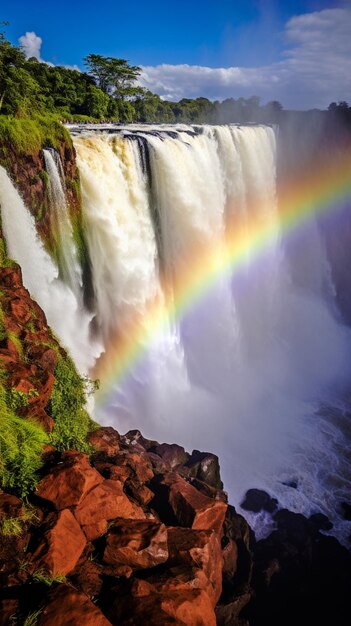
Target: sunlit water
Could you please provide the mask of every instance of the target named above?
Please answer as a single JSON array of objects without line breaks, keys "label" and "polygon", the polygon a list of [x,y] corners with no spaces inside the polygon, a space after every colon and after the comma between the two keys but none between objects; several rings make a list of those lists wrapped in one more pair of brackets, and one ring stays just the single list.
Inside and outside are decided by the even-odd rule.
[{"label": "sunlit water", "polygon": [[[95,298],[93,313],[83,312],[79,270],[67,219],[57,194],[52,200],[62,243],[62,280],[58,276],[58,269],[39,243],[32,220],[3,170],[1,198],[4,229],[10,253],[23,267],[25,284],[44,309],[50,323],[81,366],[90,368],[101,342],[108,354],[111,335],[122,334],[129,317],[144,311],[154,298],[168,302],[159,273],[167,277],[168,291],[176,279],[192,269],[188,265],[193,247],[209,247],[214,239],[218,242],[234,219],[244,229],[254,205],[259,220],[269,220],[273,234],[269,248],[257,258],[254,249],[248,252],[240,271],[223,275],[176,322],[170,321],[120,384],[117,380],[95,411],[97,419],[122,431],[139,427],[145,436],[219,454],[222,476],[231,501],[238,506],[247,488],[262,487],[278,498],[280,505],[307,514],[318,511],[326,513],[335,524],[334,532],[346,543],[351,523],[342,520],[339,503],[349,500],[351,483],[349,400],[345,394],[350,376],[350,330],[341,323],[335,304],[329,263],[318,225],[312,221],[304,231],[305,246],[294,246],[281,230],[276,189],[276,140],[274,130],[268,127],[108,127],[104,129],[72,128],[81,180],[84,225],[90,257]],[[58,185],[59,168],[50,152],[44,156],[52,185]],[[260,536],[268,520],[252,516],[250,520]],[[94,314],[95,339],[89,338],[89,322]],[[12,211],[17,211],[18,219],[10,221]]]}]

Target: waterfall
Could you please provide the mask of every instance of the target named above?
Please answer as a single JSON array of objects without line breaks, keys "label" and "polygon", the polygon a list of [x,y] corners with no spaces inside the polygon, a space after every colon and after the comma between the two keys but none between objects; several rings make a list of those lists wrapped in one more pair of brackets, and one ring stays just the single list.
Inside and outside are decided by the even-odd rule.
[{"label": "waterfall", "polygon": [[77,298],[79,298],[82,290],[82,273],[78,258],[78,252],[74,240],[72,224],[70,218],[68,204],[66,200],[66,193],[64,175],[59,154],[52,150],[44,148],[43,152],[46,169],[49,177],[50,219],[51,231],[55,244],[55,250],[57,257],[60,274],[65,282],[69,285]]},{"label": "waterfall", "polygon": [[82,372],[86,372],[93,364],[101,349],[91,341],[89,327],[92,316],[83,311],[72,290],[59,277],[59,270],[45,249],[36,231],[34,218],[25,206],[23,201],[4,168],[0,166],[0,198],[2,225],[6,242],[8,255],[21,266],[24,285],[45,312],[49,324],[53,329],[63,344],[72,355],[78,367]]},{"label": "waterfall", "polygon": [[[95,418],[122,431],[140,427],[145,436],[162,441],[175,441],[187,447],[214,451],[219,455],[226,488],[236,507],[249,487],[265,488],[283,505],[306,514],[321,510],[332,518],[341,539],[349,532],[336,513],[341,499],[347,500],[351,482],[346,442],[339,427],[349,409],[335,400],[349,377],[350,331],[340,323],[336,309],[330,267],[319,225],[312,217],[301,236],[288,238],[283,231],[276,182],[277,148],[275,130],[264,126],[112,126],[71,128],[81,180],[83,226],[91,264],[93,292],[92,312],[88,314],[83,307],[81,277],[59,164],[51,152],[45,152],[46,167],[50,177],[53,227],[57,236],[58,265],[47,255],[36,234],[34,222],[3,170],[1,200],[5,234],[9,252],[22,266],[25,284],[46,312],[49,322],[80,364],[92,367],[102,344],[104,353],[97,366],[106,400],[96,406]],[[180,289],[210,254],[214,267],[225,267],[227,237],[231,232],[250,233],[253,221],[270,232],[269,243],[258,257],[255,249],[250,246],[243,252],[239,270],[219,272],[197,299],[188,293],[189,306],[180,307]],[[126,359],[124,379],[111,380],[111,373]],[[123,352],[135,336],[133,359]],[[89,333],[93,325],[95,344]],[[297,490],[288,485],[297,482]]]}]

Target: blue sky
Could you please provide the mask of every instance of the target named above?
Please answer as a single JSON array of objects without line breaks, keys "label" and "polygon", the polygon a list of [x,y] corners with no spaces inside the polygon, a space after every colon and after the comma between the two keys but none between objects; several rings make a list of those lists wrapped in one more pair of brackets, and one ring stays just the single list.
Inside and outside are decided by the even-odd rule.
[{"label": "blue sky", "polygon": [[[264,100],[279,98],[286,107],[302,108],[327,105],[330,99],[347,99],[350,90],[350,74],[340,75],[340,63],[348,65],[347,29],[345,24],[351,15],[351,1],[303,0],[178,0],[172,3],[163,0],[133,1],[70,1],[53,2],[40,0],[28,1],[1,0],[0,18],[8,21],[7,35],[14,44],[26,33],[36,33],[21,40],[29,51],[47,62],[83,67],[82,58],[91,52],[112,56],[123,57],[144,68],[142,83],[167,98],[203,95],[213,98],[259,95]],[[334,63],[337,67],[337,78],[332,80]],[[323,54],[323,68],[319,67],[319,54]],[[313,68],[310,60],[314,50],[315,57]],[[340,47],[340,37],[345,49],[344,53]]]}]

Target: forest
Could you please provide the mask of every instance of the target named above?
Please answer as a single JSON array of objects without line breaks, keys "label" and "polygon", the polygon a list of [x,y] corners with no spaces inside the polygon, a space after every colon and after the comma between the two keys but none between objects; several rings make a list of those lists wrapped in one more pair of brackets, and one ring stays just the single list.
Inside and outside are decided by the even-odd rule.
[{"label": "forest", "polygon": [[[21,118],[50,115],[61,121],[68,122],[100,121],[155,123],[281,123],[287,113],[278,101],[272,101],[262,105],[258,96],[247,98],[228,98],[221,102],[210,100],[204,97],[193,99],[184,98],[178,102],[163,101],[158,95],[144,89],[138,85],[138,79],[141,73],[141,67],[129,65],[128,60],[91,54],[84,59],[85,72],[39,61],[34,57],[27,59],[20,47],[13,46],[2,31],[0,35],[0,122],[4,115]],[[333,103],[329,106],[328,112],[317,113],[351,123],[351,107],[345,102]]]}]

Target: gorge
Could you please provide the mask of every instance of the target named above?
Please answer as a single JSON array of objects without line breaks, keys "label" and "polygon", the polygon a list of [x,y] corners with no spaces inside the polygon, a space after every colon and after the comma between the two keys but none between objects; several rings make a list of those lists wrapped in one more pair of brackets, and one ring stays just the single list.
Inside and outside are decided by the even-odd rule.
[{"label": "gorge", "polygon": [[[333,524],[332,534],[348,547],[350,523],[341,512],[350,495],[350,330],[344,291],[346,283],[338,262],[347,252],[348,240],[339,234],[349,232],[349,153],[345,151],[317,160],[299,177],[288,179],[282,134],[272,126],[99,125],[69,126],[76,156],[77,175],[65,152],[46,146],[40,155],[47,206],[39,213],[10,173],[0,167],[0,200],[3,232],[8,256],[21,266],[24,285],[44,312],[50,327],[73,359],[80,373],[100,381],[90,411],[98,423],[122,432],[140,429],[146,439],[125,439],[122,444],[132,449],[133,440],[153,453],[152,440],[176,442],[188,450],[209,450],[219,456],[224,488],[238,511],[246,491],[253,487],[266,490],[285,508],[308,517],[322,512]],[[268,510],[257,513],[245,513],[259,540],[276,527]]]}]

